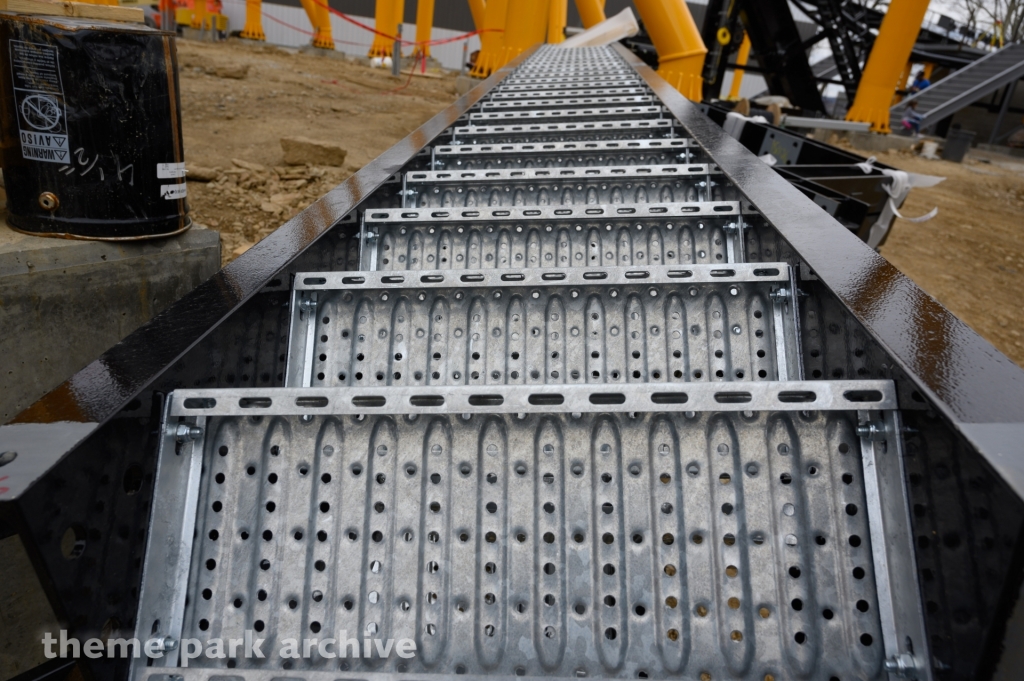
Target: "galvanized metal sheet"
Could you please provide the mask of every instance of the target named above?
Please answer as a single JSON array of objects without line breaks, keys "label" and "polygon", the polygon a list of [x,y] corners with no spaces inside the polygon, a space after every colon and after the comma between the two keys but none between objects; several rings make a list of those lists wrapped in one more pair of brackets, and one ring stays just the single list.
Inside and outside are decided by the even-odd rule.
[{"label": "galvanized metal sheet", "polygon": [[452,127],[452,144],[477,144],[529,142],[597,140],[650,139],[685,136],[685,132],[669,119],[651,119],[576,123],[538,123],[503,125],[478,125],[458,126]]},{"label": "galvanized metal sheet", "polygon": [[466,116],[472,125],[498,124],[513,121],[557,121],[651,119],[666,118],[664,109],[659,105],[633,105],[631,106],[613,106],[564,109],[545,109],[521,111],[486,111],[478,113],[471,113]]},{"label": "galvanized metal sheet", "polygon": [[734,199],[736,192],[714,165],[704,164],[659,166],[628,166],[546,169],[451,170],[407,173],[404,178],[405,191],[403,198],[405,206],[421,208],[440,207],[581,205],[692,202],[703,200],[726,201]]},{"label": "galvanized metal sheet", "polygon": [[[591,89],[584,88],[570,89],[529,89],[529,96],[538,99],[565,98],[601,97],[613,96],[617,97],[639,95],[647,95],[651,93],[651,89],[644,87],[598,87]],[[523,98],[522,91],[512,91],[506,92],[496,91],[487,97],[487,101],[519,100]]]},{"label": "galvanized metal sheet", "polygon": [[720,380],[747,381],[788,379],[796,368],[795,318],[780,313],[772,294],[790,283],[787,264],[722,266],[572,269],[330,273],[297,274],[295,281],[286,384],[292,386],[388,386],[612,383],[626,385]]},{"label": "galvanized metal sheet", "polygon": [[[203,419],[204,439],[163,454],[163,460],[193,456],[203,460],[181,638],[243,638],[247,629],[264,639],[265,660],[197,658],[183,668],[139,667],[136,678],[204,678],[213,667],[232,680],[356,673],[368,680],[389,674],[630,678],[882,678],[883,654],[855,413],[802,412],[446,416],[420,417],[228,416]],[[350,643],[344,659],[325,657],[313,645],[309,659],[282,658],[285,639],[347,639],[413,639],[416,656],[353,657]]]},{"label": "galvanized metal sheet", "polygon": [[480,103],[479,107],[481,111],[519,110],[528,109],[553,109],[614,106],[618,107],[645,104],[649,105],[656,100],[650,95],[591,96],[587,97],[559,98],[544,98],[534,95],[529,99],[519,98],[512,100],[499,100],[489,99]]},{"label": "galvanized metal sheet", "polygon": [[676,139],[620,140],[507,144],[475,144],[438,146],[433,149],[434,169],[502,169],[543,167],[580,167],[635,165],[659,165],[701,163],[706,161],[705,154],[699,146],[684,138]]},{"label": "galvanized metal sheet", "polygon": [[738,202],[712,202],[708,203],[645,204],[591,207],[425,210],[396,209],[367,211],[364,219],[367,244],[363,249],[362,270],[391,270],[511,268],[704,264],[746,261],[739,244],[761,242],[760,237],[740,237],[740,232],[763,231],[757,224],[745,224]]}]

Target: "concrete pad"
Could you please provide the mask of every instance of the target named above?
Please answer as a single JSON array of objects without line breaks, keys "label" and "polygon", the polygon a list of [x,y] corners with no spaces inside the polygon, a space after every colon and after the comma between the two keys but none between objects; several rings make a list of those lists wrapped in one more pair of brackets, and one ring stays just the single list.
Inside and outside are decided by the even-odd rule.
[{"label": "concrete pad", "polygon": [[0,423],[4,423],[82,368],[136,328],[218,271],[220,266],[219,232],[196,226],[176,237],[135,242],[105,242],[37,237],[18,233],[0,223],[0,336]]}]

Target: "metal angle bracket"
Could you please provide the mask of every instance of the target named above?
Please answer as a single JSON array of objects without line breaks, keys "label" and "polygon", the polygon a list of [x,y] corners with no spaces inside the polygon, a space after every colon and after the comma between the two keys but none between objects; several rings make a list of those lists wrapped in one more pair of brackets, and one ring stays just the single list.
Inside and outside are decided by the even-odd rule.
[{"label": "metal angle bracket", "polygon": [[885,654],[885,669],[891,679],[931,681],[932,673],[914,548],[905,470],[901,419],[899,411],[886,409],[882,411],[858,410],[858,423],[874,571]]},{"label": "metal angle bracket", "polygon": [[262,416],[297,415],[443,414],[614,413],[679,412],[854,411],[868,407],[874,410],[893,410],[897,403],[896,388],[891,380],[848,380],[844,381],[717,383],[601,385],[552,385],[430,386],[370,388],[258,388],[177,390],[169,397],[171,417],[186,415],[205,417],[239,415]]},{"label": "metal angle bracket", "polygon": [[[199,415],[180,416],[176,414],[170,398],[164,407],[152,506],[147,536],[147,544],[140,591],[135,636],[141,645],[154,640],[152,652],[163,656],[154,658],[154,666],[177,667],[192,554],[203,454],[206,438],[206,417]],[[133,658],[130,678],[134,677],[141,658]]]}]

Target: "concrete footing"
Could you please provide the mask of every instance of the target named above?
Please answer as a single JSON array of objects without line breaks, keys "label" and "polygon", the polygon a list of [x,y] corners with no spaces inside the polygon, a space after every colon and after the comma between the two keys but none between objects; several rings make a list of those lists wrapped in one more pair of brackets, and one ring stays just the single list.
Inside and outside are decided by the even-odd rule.
[{"label": "concrete footing", "polygon": [[176,237],[136,242],[105,242],[36,237],[15,232],[0,221],[0,411],[0,423],[7,423],[18,413],[77,372],[146,321],[220,269],[219,233],[197,226]]}]

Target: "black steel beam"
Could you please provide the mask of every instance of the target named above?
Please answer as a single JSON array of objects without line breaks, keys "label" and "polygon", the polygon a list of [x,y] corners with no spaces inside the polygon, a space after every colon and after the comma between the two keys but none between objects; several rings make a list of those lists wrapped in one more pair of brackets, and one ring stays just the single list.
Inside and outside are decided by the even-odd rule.
[{"label": "black steel beam", "polygon": [[829,230],[827,240],[821,237],[830,220],[816,205],[700,112],[698,108],[626,50],[620,50],[673,114],[769,222],[773,224],[823,282],[836,295],[921,388],[929,399],[1009,482],[1019,495],[1024,496],[1024,457],[1020,443],[1024,442],[1024,372],[882,257],[845,229]]}]

